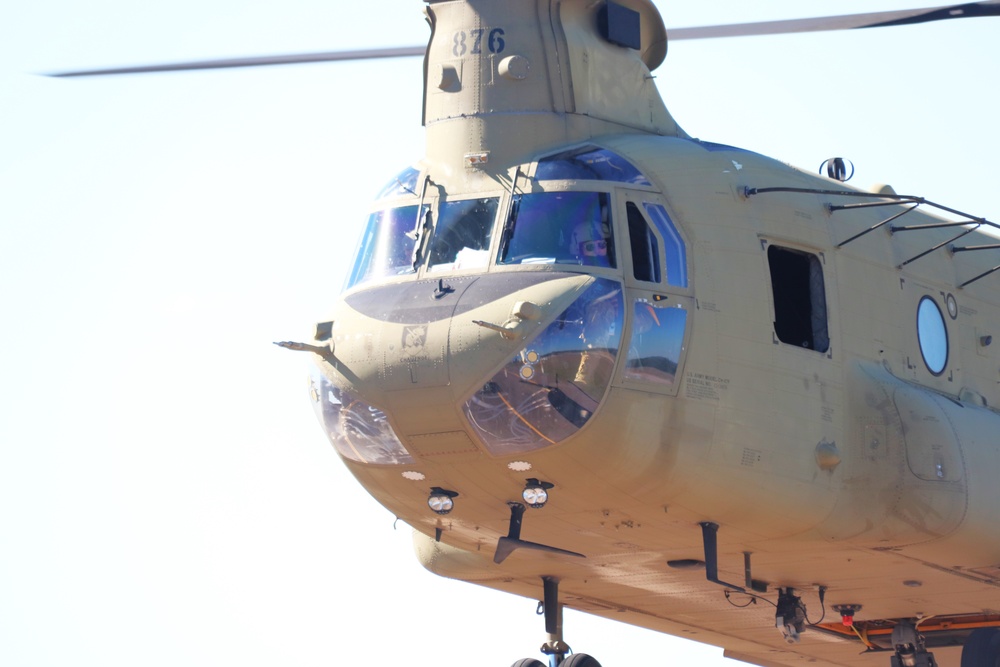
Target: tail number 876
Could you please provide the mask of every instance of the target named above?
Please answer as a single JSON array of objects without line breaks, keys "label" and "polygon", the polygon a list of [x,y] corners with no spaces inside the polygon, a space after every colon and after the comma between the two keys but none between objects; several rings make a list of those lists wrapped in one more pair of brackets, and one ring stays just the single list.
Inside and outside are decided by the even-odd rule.
[{"label": "tail number 876", "polygon": [[453,34],[453,41],[452,52],[455,57],[460,57],[467,54],[474,55],[480,55],[486,51],[492,54],[498,54],[504,51],[506,45],[504,38],[505,32],[503,28],[481,28],[468,31],[458,31]]}]

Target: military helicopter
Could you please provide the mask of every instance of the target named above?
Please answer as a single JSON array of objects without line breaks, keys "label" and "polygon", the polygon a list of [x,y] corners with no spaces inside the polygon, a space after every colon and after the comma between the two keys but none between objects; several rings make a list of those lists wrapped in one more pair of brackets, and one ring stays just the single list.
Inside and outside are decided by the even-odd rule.
[{"label": "military helicopter", "polygon": [[[990,661],[997,617],[990,610],[997,546],[988,533],[996,460],[989,451],[996,425],[996,370],[991,347],[996,305],[989,276],[997,263],[980,231],[993,223],[888,189],[863,193],[843,185],[839,160],[824,177],[810,176],[749,152],[691,139],[672,120],[648,81],[663,28],[648,2],[565,3],[541,39],[516,46],[511,34],[538,34],[537,15],[497,4],[431,3],[435,27],[427,62],[428,157],[389,182],[372,215],[343,299],[312,341],[286,345],[318,356],[312,398],[335,447],[366,489],[417,530],[417,552],[429,570],[544,601],[550,662],[578,667],[597,662],[583,653],[568,654],[558,617],[564,605],[676,634],[693,627],[738,658],[757,664],[792,664],[802,656],[825,664],[853,664],[859,651],[903,664],[941,664],[962,642],[971,665]],[[741,610],[750,600],[772,601],[776,610],[762,623],[761,605]],[[817,607],[830,610],[836,622],[810,621]],[[944,210],[958,222],[925,215],[927,209]],[[621,98],[643,102],[623,110]]]}]

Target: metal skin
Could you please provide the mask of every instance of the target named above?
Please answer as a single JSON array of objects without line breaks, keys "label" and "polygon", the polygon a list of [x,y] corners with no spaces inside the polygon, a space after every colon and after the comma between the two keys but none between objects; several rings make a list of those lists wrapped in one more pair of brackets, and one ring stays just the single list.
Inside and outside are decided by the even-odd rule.
[{"label": "metal skin", "polygon": [[[849,191],[849,187],[757,154],[693,141],[673,122],[648,73],[666,52],[662,21],[646,0],[620,0],[642,16],[642,48],[619,47],[600,37],[597,3],[581,0],[472,0],[428,3],[432,37],[426,63],[425,119],[428,155],[417,167],[430,184],[424,197],[433,212],[444,199],[500,197],[498,221],[489,249],[495,259],[512,196],[580,183],[542,184],[532,178],[538,157],[590,143],[625,157],[651,184],[608,183],[617,241],[618,268],[588,270],[549,264],[500,265],[432,274],[426,270],[357,285],[343,294],[331,311],[329,333],[313,342],[318,368],[329,382],[383,411],[411,462],[369,465],[345,456],[345,463],[369,493],[414,529],[417,556],[429,571],[540,600],[544,577],[558,578],[562,605],[726,648],[728,656],[760,665],[886,665],[890,642],[873,631],[908,619],[976,615],[993,624],[1000,576],[1000,412],[1000,348],[985,341],[1000,330],[999,274],[957,287],[998,264],[995,251],[952,255],[945,247],[898,269],[904,261],[955,236],[954,228],[891,234],[886,226],[839,248],[839,243],[899,212],[899,205],[831,212],[829,205],[860,201],[819,194],[771,193],[747,197],[746,188],[786,187]],[[519,454],[491,455],[461,407],[599,277],[622,281],[624,303],[660,297],[687,310],[683,350],[672,385],[655,385],[626,378],[624,348],[618,355],[608,389],[588,422],[566,439]],[[855,632],[807,627],[799,643],[789,644],[775,628],[774,608],[764,603],[737,609],[701,569],[671,569],[666,562],[704,558],[701,523],[717,524],[719,580],[742,582],[745,559],[772,601],[781,587],[800,595],[814,623],[822,612],[816,590],[825,586],[826,623],[840,626],[833,604],[857,608],[855,628],[871,630],[868,653]],[[775,246],[816,257],[822,270],[828,350],[807,348],[780,340],[768,249]],[[680,231],[687,253],[687,287],[635,279],[626,223],[628,202],[660,202]],[[521,538],[586,557],[518,548],[498,565],[493,556],[528,477],[552,483],[546,507],[525,511]],[[944,369],[935,375],[924,362],[917,331],[920,302],[931,297],[944,315],[949,349]],[[457,492],[451,514],[435,515],[426,505],[431,487]],[[958,665],[959,648],[934,648],[938,665]],[[626,306],[621,348],[639,325]],[[908,226],[938,220],[917,210],[905,217]],[[962,239],[966,246],[989,243],[978,231]]]}]

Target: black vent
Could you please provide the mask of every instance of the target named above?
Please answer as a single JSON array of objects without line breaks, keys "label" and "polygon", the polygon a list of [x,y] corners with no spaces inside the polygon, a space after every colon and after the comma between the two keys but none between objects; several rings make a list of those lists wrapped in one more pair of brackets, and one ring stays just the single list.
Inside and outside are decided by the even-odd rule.
[{"label": "black vent", "polygon": [[614,44],[638,50],[641,48],[640,13],[614,2],[608,1],[599,16],[599,25],[602,37]]}]

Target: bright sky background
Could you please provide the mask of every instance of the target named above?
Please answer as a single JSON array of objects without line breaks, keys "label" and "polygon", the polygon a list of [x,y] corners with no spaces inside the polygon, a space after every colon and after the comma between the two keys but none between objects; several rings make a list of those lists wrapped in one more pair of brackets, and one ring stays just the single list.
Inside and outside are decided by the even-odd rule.
[{"label": "bright sky background", "polygon": [[[420,44],[427,34],[418,0],[327,1],[191,0],[32,0],[0,8],[0,286],[3,309],[0,360],[0,663],[6,667],[50,666],[371,665],[505,665],[536,654],[544,633],[534,602],[438,578],[421,569],[410,551],[410,532],[355,484],[314,421],[305,390],[305,358],[270,345],[273,340],[304,339],[339,290],[370,201],[386,180],[423,153],[420,59],[75,80],[44,79],[39,72],[186,59]],[[815,171],[825,158],[842,154],[858,165],[853,184],[891,183],[897,188],[1000,222],[996,182],[1000,140],[997,122],[1000,18],[888,30],[673,44],[657,76],[668,107],[691,135],[749,148]],[[611,667],[618,665],[728,664],[717,650],[568,611],[566,640]],[[717,2],[657,2],[669,27],[905,8],[909,3],[889,0]]]}]

